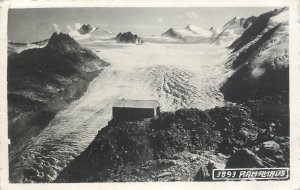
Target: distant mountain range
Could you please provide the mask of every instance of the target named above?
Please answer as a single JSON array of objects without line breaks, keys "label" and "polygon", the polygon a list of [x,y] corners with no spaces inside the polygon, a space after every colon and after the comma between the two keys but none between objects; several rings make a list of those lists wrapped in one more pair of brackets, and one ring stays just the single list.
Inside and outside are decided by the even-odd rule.
[{"label": "distant mountain range", "polygon": [[197,26],[195,26],[189,25],[184,28],[186,29],[177,29],[171,28],[161,35],[161,36],[166,37],[178,39],[189,42],[189,41],[198,42],[196,41],[201,42],[201,40],[208,39],[210,36],[210,32],[203,29]]},{"label": "distant mountain range", "polygon": [[[114,35],[111,31],[105,30],[103,30],[97,27],[93,27],[89,24],[83,24],[80,28],[72,31],[68,33],[68,35],[75,39],[79,41],[83,39],[87,39],[93,37],[93,36],[89,34],[93,33],[93,35],[106,36],[113,38],[113,34]],[[8,56],[13,55],[17,53],[19,53],[27,49],[40,48],[45,47],[43,46],[47,45],[49,39],[45,39],[45,40],[38,41],[29,43],[29,42],[23,43],[25,42],[20,42],[8,41]]]},{"label": "distant mountain range", "polygon": [[253,17],[245,18],[241,18],[235,17],[229,21],[224,25],[220,27],[212,27],[208,30],[202,28],[198,26],[191,25],[187,25],[184,29],[177,29],[171,28],[162,34],[161,36],[170,38],[179,39],[183,41],[190,42],[212,42],[230,44],[236,39],[241,36],[244,31],[252,25],[252,24],[256,19],[256,17],[252,16]]}]

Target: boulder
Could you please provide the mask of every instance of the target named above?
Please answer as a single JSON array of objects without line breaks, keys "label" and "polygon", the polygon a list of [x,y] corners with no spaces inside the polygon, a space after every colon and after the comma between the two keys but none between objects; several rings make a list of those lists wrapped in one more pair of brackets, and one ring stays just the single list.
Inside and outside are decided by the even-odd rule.
[{"label": "boulder", "polygon": [[226,166],[226,168],[265,168],[266,166],[261,158],[260,158],[251,151],[247,149],[242,149],[240,150],[239,150],[228,159]]},{"label": "boulder", "polygon": [[212,179],[213,168],[214,169],[216,169],[215,165],[213,163],[209,162],[206,166],[201,166],[196,175],[195,176],[194,181],[211,181]]},{"label": "boulder", "polygon": [[278,143],[272,140],[271,141],[267,141],[260,144],[258,150],[256,153],[258,156],[271,166],[274,167],[285,167],[288,159],[288,156],[284,154],[284,152],[281,147]]},{"label": "boulder", "polygon": [[118,41],[116,42],[131,43],[142,44],[143,42],[142,38],[136,35],[131,33],[132,32],[128,32],[124,33],[120,33],[114,38]]},{"label": "boulder", "polygon": [[200,167],[200,168],[197,173],[194,179],[194,181],[208,181],[206,180],[210,178],[210,175],[207,168],[205,167]]},{"label": "boulder", "polygon": [[272,140],[270,141],[268,141],[261,143],[261,150],[263,150],[271,153],[272,154],[282,154],[282,150],[279,144],[276,142]]}]

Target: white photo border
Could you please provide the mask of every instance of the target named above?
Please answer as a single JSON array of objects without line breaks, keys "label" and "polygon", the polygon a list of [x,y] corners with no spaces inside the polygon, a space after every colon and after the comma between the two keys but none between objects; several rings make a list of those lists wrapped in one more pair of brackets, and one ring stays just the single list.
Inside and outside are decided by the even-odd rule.
[{"label": "white photo border", "polygon": [[[163,189],[167,190],[174,189],[228,189],[232,190],[237,189],[300,189],[300,148],[300,80],[300,51],[299,47],[300,41],[299,31],[300,27],[299,10],[299,0],[268,0],[264,1],[258,0],[187,0],[155,0],[151,1],[147,0],[118,0],[86,1],[82,0],[70,1],[60,1],[56,0],[50,1],[33,1],[21,0],[19,1],[6,1],[0,4],[0,50],[1,54],[0,59],[0,128],[0,165],[0,189],[9,190],[15,189],[30,190],[53,189],[57,190],[64,189],[119,189],[126,190],[143,189],[147,190],[158,189]],[[154,182],[100,183],[68,183],[20,184],[13,184],[8,182],[8,146],[9,142],[7,128],[8,124],[7,109],[7,27],[8,9],[43,8],[51,8],[94,7],[283,7],[285,6],[289,8],[289,54],[290,98],[290,179],[285,181],[231,181],[225,182],[221,181],[207,182]]]}]

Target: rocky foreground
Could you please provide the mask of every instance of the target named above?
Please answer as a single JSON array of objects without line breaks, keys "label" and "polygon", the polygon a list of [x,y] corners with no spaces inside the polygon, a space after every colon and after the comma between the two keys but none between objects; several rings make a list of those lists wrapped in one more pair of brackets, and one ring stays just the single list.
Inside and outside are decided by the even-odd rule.
[{"label": "rocky foreground", "polygon": [[174,113],[164,113],[159,117],[149,121],[135,122],[116,122],[112,121],[109,125],[101,130],[87,149],[70,164],[60,175],[55,182],[94,182],[99,181],[103,182],[112,181],[181,181],[204,180],[211,180],[210,172],[212,168],[237,167],[281,167],[289,165],[289,138],[273,131],[269,131],[269,127],[274,126],[266,121],[260,121],[254,118],[251,114],[251,110],[247,106],[239,105],[229,105],[225,107],[212,109],[207,111],[203,111],[196,109],[185,109],[179,110]]},{"label": "rocky foreground", "polygon": [[162,113],[159,117],[139,122],[116,122],[112,120],[108,125],[100,131],[90,145],[62,171],[55,182],[68,182],[147,181],[208,181],[212,179],[211,174],[213,168],[252,168],[289,167],[289,96],[288,73],[289,69],[288,62],[288,11],[284,9],[276,10],[263,14],[256,18],[252,25],[229,47],[233,49],[232,59],[226,64],[233,69],[234,73],[220,89],[227,101],[232,102],[225,106],[203,111],[198,109],[181,109],[175,112]]}]

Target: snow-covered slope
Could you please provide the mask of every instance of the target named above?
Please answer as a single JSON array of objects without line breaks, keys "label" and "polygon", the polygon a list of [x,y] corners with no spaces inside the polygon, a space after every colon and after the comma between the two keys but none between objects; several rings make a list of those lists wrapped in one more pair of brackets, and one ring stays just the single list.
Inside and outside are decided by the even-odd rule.
[{"label": "snow-covered slope", "polygon": [[229,21],[224,25],[220,27],[213,27],[208,30],[212,33],[211,36],[211,41],[214,42],[227,45],[231,44],[231,43],[242,35],[245,30],[251,26],[254,21],[255,21],[256,17],[253,16],[246,19],[244,18],[235,17]]},{"label": "snow-covered slope", "polygon": [[201,28],[202,27],[197,26],[189,25],[184,28],[186,29],[175,29],[171,28],[160,36],[171,38],[179,39],[183,41],[190,42],[196,42],[205,41],[209,39],[210,35],[211,35],[209,31]]},{"label": "snow-covered slope", "polygon": [[241,37],[234,41],[235,42],[231,44],[230,48],[233,48],[235,52],[245,45],[255,39],[259,39],[261,36],[262,35],[268,31],[273,25],[269,22],[271,18],[280,14],[283,12],[287,11],[286,7],[281,9],[276,9],[273,11],[268,12],[260,15],[255,21],[252,26],[247,29],[241,36]]},{"label": "snow-covered slope", "polygon": [[212,27],[208,30],[206,30],[198,26],[192,25],[188,25],[183,29],[177,29],[171,28],[161,35],[163,37],[180,40],[180,41],[189,42],[211,42],[219,44],[230,45],[235,40],[241,36],[245,30],[251,26],[254,21],[255,21],[256,17],[253,16],[246,19],[245,18],[241,18],[235,17],[227,22],[225,25],[218,27]]},{"label": "snow-covered slope", "polygon": [[210,35],[209,31],[206,30],[198,26],[192,25],[188,25],[187,27],[186,25],[185,31],[191,32],[189,33],[190,36],[190,33],[191,33],[197,36],[209,37]]},{"label": "snow-covered slope", "polygon": [[[91,41],[92,37],[86,41],[79,43],[84,47],[89,48],[95,52],[104,60],[112,64],[111,66],[104,69],[97,79],[90,84],[86,93],[80,100],[71,105],[65,110],[56,115],[47,128],[37,137],[32,140],[21,156],[25,159],[20,159],[12,170],[21,172],[20,177],[26,176],[28,181],[44,182],[53,180],[62,169],[76,156],[82,152],[92,141],[99,130],[106,125],[111,118],[112,104],[116,99],[156,99],[160,102],[162,111],[172,111],[184,107],[196,107],[204,109],[220,106],[224,104],[222,95],[219,91],[219,86],[226,78],[227,72],[224,63],[228,58],[229,53],[228,49],[212,44],[205,44],[195,43],[191,44],[179,43],[170,44],[156,43],[145,43],[139,46],[129,43],[118,43],[114,40]],[[25,168],[32,172],[22,175]],[[47,161],[48,158],[56,161]],[[52,151],[54,146],[57,151]],[[80,82],[78,86],[82,86]]]},{"label": "snow-covered slope", "polygon": [[288,10],[284,8],[282,9],[276,9],[273,11],[260,15],[250,28],[246,30],[243,35],[230,46],[234,52],[231,60],[229,63],[236,71],[223,86],[222,89],[226,99],[233,101],[243,101],[246,99],[259,99],[263,98],[267,95],[273,97],[277,96],[283,98],[284,101],[288,100],[289,62],[288,35]]}]

